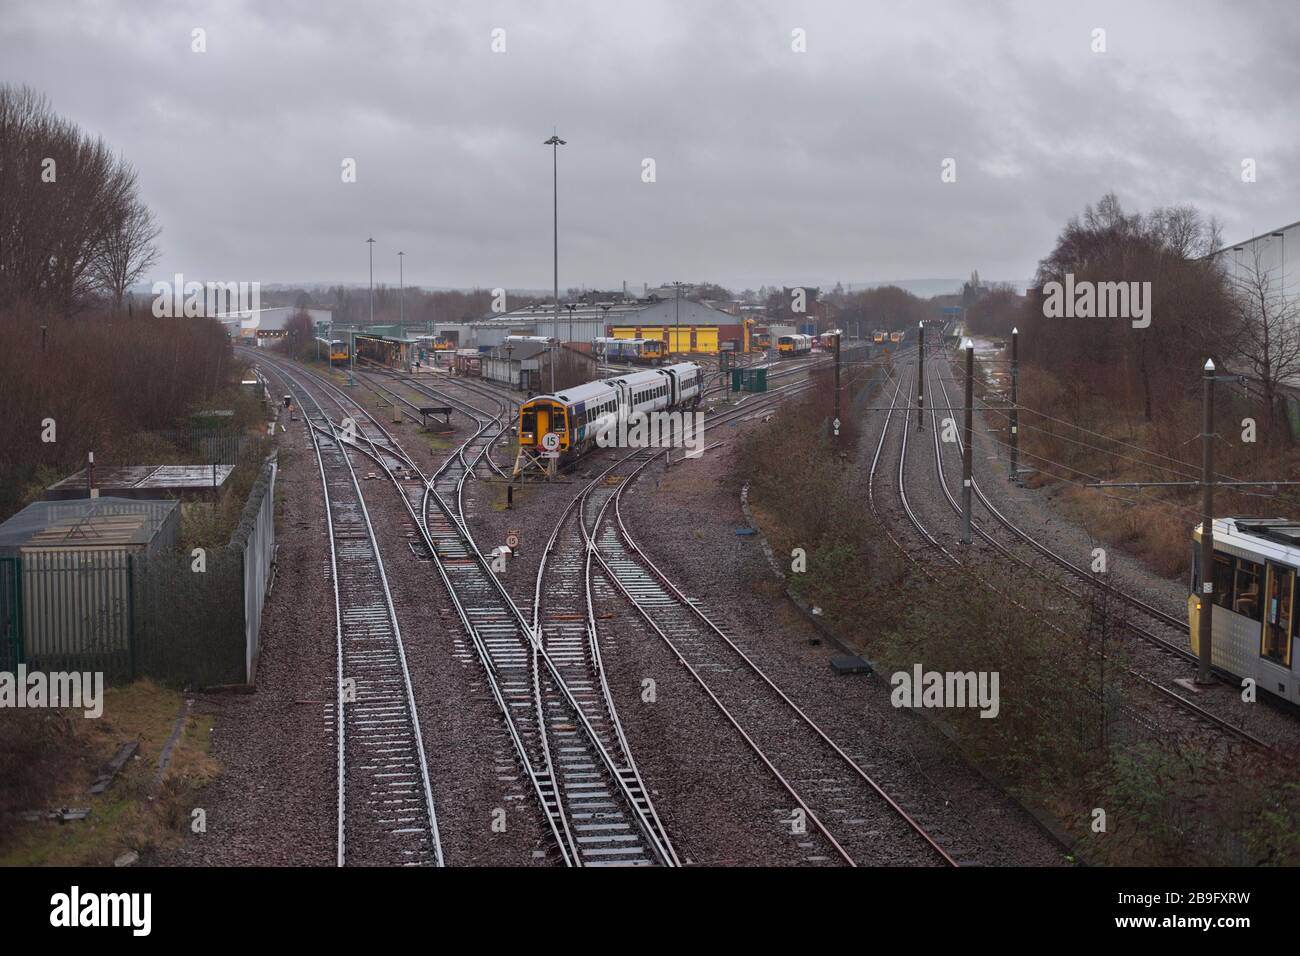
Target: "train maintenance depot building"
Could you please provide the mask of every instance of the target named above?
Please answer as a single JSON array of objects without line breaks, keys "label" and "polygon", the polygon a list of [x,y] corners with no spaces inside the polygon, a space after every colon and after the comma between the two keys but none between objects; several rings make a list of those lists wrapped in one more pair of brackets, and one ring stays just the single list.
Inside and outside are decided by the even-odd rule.
[{"label": "train maintenance depot building", "polygon": [[544,304],[493,315],[466,323],[435,323],[437,334],[457,343],[458,347],[482,349],[504,345],[507,335],[523,335],[551,338],[560,342],[589,343],[599,338],[654,338],[668,343],[670,352],[715,353],[730,341],[739,351],[743,327],[737,316],[685,297],[677,299],[572,303],[573,308],[562,302],[557,320],[554,304]]}]

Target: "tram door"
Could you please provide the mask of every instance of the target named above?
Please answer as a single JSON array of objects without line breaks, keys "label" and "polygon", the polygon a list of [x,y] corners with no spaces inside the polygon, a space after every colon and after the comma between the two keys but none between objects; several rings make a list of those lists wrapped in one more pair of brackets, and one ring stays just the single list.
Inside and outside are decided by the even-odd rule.
[{"label": "tram door", "polygon": [[1265,598],[1261,656],[1287,667],[1290,666],[1290,639],[1295,611],[1295,599],[1296,569],[1274,564],[1270,562],[1268,566],[1268,578]]}]

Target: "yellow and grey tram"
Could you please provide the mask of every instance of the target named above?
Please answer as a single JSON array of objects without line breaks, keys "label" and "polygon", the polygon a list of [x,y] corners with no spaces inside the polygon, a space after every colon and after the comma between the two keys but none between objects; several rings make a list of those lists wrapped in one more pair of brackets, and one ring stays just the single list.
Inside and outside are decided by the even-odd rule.
[{"label": "yellow and grey tram", "polygon": [[[1300,614],[1296,613],[1300,571],[1300,521],[1277,518],[1222,518],[1213,521],[1214,557],[1210,611],[1212,630],[1211,649],[1212,665],[1237,677],[1254,679],[1258,688],[1300,705],[1300,675],[1297,646],[1300,641]],[[1202,570],[1200,566],[1201,525],[1194,529],[1192,592],[1188,600],[1193,650],[1198,653],[1198,615],[1205,612],[1202,600]]]}]

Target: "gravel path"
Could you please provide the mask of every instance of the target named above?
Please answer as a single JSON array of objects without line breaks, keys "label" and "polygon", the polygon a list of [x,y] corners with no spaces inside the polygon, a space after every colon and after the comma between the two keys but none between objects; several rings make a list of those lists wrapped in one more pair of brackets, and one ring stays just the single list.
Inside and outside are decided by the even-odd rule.
[{"label": "gravel path", "polygon": [[195,694],[194,711],[214,716],[211,751],[222,767],[222,774],[197,795],[196,805],[206,810],[207,833],[195,834],[151,862],[158,865],[250,866],[255,865],[335,865],[336,801],[335,740],[326,727],[326,713],[334,698],[336,646],[332,617],[319,609],[333,607],[329,579],[329,550],[317,463],[302,421],[293,421],[282,411],[281,457],[277,485],[277,573],[274,588],[264,607],[256,694]]}]

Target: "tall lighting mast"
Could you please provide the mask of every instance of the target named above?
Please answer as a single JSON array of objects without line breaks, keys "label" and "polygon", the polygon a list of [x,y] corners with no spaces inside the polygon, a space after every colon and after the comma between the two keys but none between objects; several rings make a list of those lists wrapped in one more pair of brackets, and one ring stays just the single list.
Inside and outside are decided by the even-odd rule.
[{"label": "tall lighting mast", "polygon": [[[553,263],[554,297],[553,338],[558,338],[559,302],[558,293],[558,147],[567,143],[553,133],[552,137],[545,141],[543,145],[552,145],[553,149]],[[554,383],[555,361],[554,351],[552,346],[550,366],[551,366],[551,391],[554,392]]]}]

